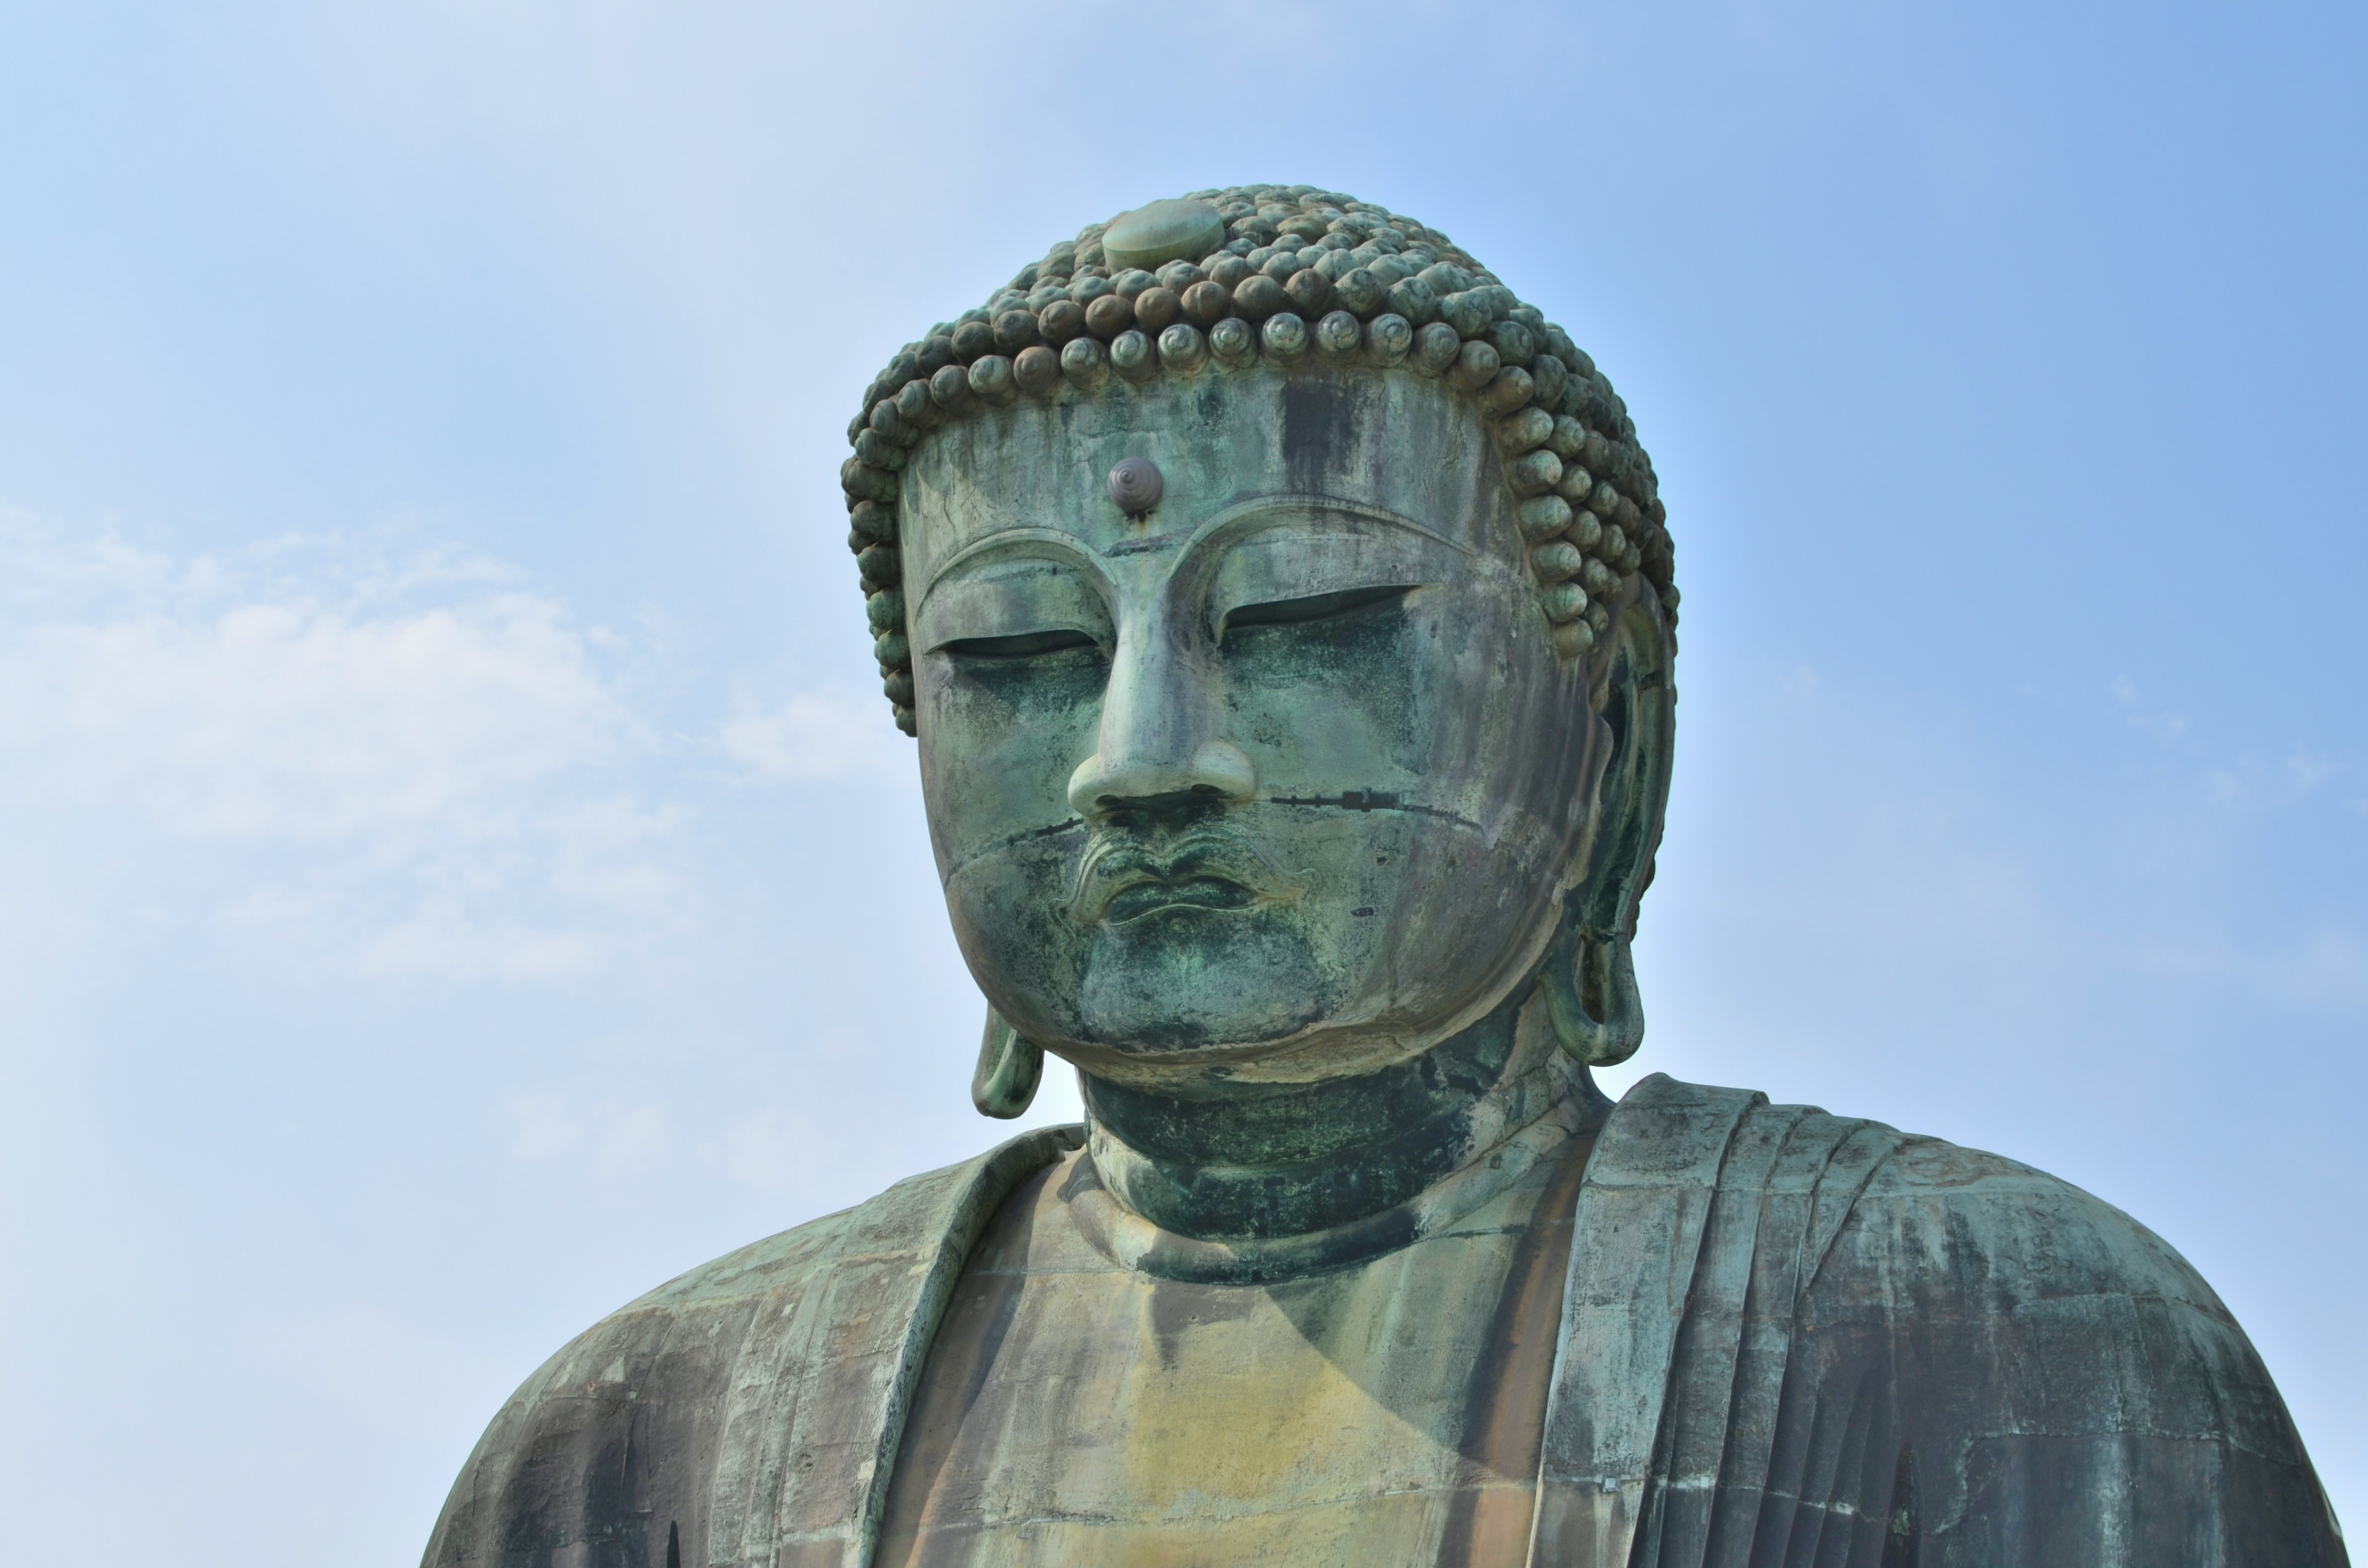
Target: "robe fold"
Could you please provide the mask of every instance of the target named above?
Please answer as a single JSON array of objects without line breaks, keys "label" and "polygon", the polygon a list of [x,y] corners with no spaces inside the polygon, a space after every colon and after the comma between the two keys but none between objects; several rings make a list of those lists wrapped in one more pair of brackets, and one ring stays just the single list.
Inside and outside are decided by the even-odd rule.
[{"label": "robe fold", "polygon": [[[2328,1568],[2349,1562],[2336,1524],[2280,1397],[2228,1311],[2177,1254],[2126,1216],[2066,1184],[2004,1159],[1743,1092],[1652,1076],[1635,1086],[1605,1122],[1579,1187],[1528,1558],[1536,1568]],[[427,1568],[863,1568],[871,1562],[905,1415],[963,1259],[1011,1190],[1079,1142],[1076,1128],[1038,1131],[692,1270],[594,1326],[538,1370],[497,1415],[456,1483],[424,1558]]]}]

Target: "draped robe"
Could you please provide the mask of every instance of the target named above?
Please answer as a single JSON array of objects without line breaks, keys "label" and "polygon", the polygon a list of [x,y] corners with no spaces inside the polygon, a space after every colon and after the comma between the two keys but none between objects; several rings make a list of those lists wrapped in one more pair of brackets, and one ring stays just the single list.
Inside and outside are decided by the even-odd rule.
[{"label": "draped robe", "polygon": [[[2135,1221],[2074,1187],[2012,1162],[1863,1121],[1654,1075],[1633,1088],[1602,1127],[1578,1189],[1528,1557],[1534,1568],[2324,1568],[2349,1562],[2339,1530],[2276,1388],[2232,1316],[2185,1261]],[[1078,1143],[1077,1128],[1040,1131],[692,1270],[595,1325],[538,1370],[497,1415],[455,1483],[424,1558],[427,1568],[864,1568],[871,1560],[907,1412],[965,1258],[1012,1189]]]}]

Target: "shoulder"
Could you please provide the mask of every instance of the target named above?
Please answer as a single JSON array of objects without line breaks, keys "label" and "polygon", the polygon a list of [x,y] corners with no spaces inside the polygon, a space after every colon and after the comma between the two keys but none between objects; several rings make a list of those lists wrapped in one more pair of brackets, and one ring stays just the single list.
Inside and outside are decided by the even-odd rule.
[{"label": "shoulder", "polygon": [[2013,1160],[1813,1107],[1774,1104],[1759,1092],[1686,1084],[1656,1074],[1639,1083],[1621,1103],[1604,1140],[1624,1169],[1615,1178],[1699,1182],[1732,1194],[1747,1188],[1808,1199],[1804,1283],[1861,1269],[1874,1269],[1891,1290],[1978,1290],[1995,1300],[2059,1298],[2107,1290],[2167,1298],[2226,1321],[2226,1309],[2178,1252],[2131,1216],[2067,1182]]},{"label": "shoulder", "polygon": [[1927,1304],[2076,1323],[2090,1333],[2140,1333],[2143,1320],[2180,1322],[2183,1338],[2242,1339],[2222,1300],[2177,1250],[2133,1216],[2073,1184],[2012,1159],[1927,1136],[1891,1133],[1892,1146],[1857,1194],[1825,1270],[1839,1286],[1852,1273],[1879,1268],[1891,1286]]},{"label": "shoulder", "polygon": [[1917,1466],[1910,1494],[1930,1515],[1930,1562],[2022,1562],[2045,1537],[2051,1562],[2340,1562],[2325,1502],[2287,1412],[2258,1354],[2216,1293],[2173,1247],[2129,1214],[2069,1183],[2011,1159],[1810,1108],[1770,1105],[1760,1096],[1671,1085],[1655,1092],[1669,1106],[1733,1119],[1719,1173],[1714,1236],[1751,1233],[1751,1280],[1792,1296],[1790,1313],[1763,1299],[1789,1342],[1785,1400],[1823,1415],[1892,1423]]},{"label": "shoulder", "polygon": [[[777,1233],[689,1270],[614,1312],[569,1341],[518,1388],[492,1420],[453,1486],[424,1561],[431,1567],[506,1561],[505,1553],[546,1551],[657,1532],[643,1548],[663,1554],[672,1523],[703,1529],[709,1485],[734,1419],[763,1421],[773,1403],[793,1396],[817,1338],[830,1338],[834,1320],[895,1297],[881,1282],[914,1273],[913,1257],[973,1228],[967,1210],[998,1202],[1004,1191],[1062,1146],[1058,1131],[1025,1135],[974,1159],[905,1180],[860,1204]],[[839,1282],[853,1274],[860,1290]]]},{"label": "shoulder", "polygon": [[2305,1475],[2308,1468],[2284,1405],[2257,1352],[2222,1300],[2176,1249],[2129,1214],[2072,1184],[2009,1158],[1865,1122],[1884,1135],[1886,1151],[1869,1165],[1826,1243],[1804,1260],[1800,1321],[1808,1332],[1872,1330],[1893,1348],[1895,1374],[1929,1412],[1952,1411],[1969,1433],[2040,1433],[2170,1446],[2203,1444]]},{"label": "shoulder", "polygon": [[[756,1322],[790,1313],[826,1270],[860,1206],[785,1231],[694,1268],[608,1315],[571,1339],[526,1380],[495,1414],[454,1483],[423,1562],[431,1568],[509,1561],[511,1553],[552,1551],[598,1540],[631,1525],[647,1481],[630,1473],[637,1456],[646,1464],[653,1443],[704,1470],[718,1440],[716,1414]],[[671,1518],[655,1526],[660,1539],[636,1543],[646,1552],[662,1552]]]},{"label": "shoulder", "polygon": [[[1671,1374],[1678,1430],[1713,1433],[1708,1472],[1759,1473],[1809,1535],[1844,1508],[1907,1533],[1910,1557],[1930,1563],[2333,1563],[2344,1561],[2321,1493],[2269,1375],[2223,1303],[2178,1253],[2135,1220],[2085,1191],[2013,1160],[1754,1094],[1648,1078],[1631,1090],[1603,1133],[1621,1186],[1661,1199],[1670,1222],[1690,1220],[1700,1239],[1680,1230],[1669,1299],[1686,1302]],[[1633,1289],[1609,1291],[1614,1301],[1659,1298]]]},{"label": "shoulder", "polygon": [[1716,1209],[1728,1218],[1709,1235],[1747,1242],[1769,1286],[1793,1295],[1800,1329],[1839,1356],[1882,1347],[1898,1377],[1947,1388],[1978,1388],[2029,1422],[2089,1421],[2108,1406],[2146,1426],[2228,1436],[2264,1451],[2290,1451],[2291,1426],[2255,1351],[2220,1298],[2175,1249],[2128,1214],[2069,1183],[2009,1158],[1807,1107],[1773,1105],[1759,1094],[1646,1079],[1615,1114],[1632,1119],[1629,1144],[1689,1148],[1694,1180],[1716,1184]]},{"label": "shoulder", "polygon": [[609,1397],[677,1399],[714,1380],[744,1337],[731,1332],[760,1315],[789,1311],[833,1269],[848,1238],[909,1187],[939,1186],[960,1170],[960,1166],[922,1176],[847,1210],[823,1216],[753,1243],[688,1270],[605,1316],[562,1346],[513,1394],[486,1438],[489,1443],[513,1412],[565,1402]]}]

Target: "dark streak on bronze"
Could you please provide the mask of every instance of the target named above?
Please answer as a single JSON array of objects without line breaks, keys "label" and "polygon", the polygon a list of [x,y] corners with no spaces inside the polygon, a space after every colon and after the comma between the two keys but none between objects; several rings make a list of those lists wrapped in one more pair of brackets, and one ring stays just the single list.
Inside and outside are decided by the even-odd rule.
[{"label": "dark streak on bronze", "polygon": [[1026,1278],[1032,1225],[1045,1187],[1067,1166],[1056,1161],[1014,1190],[966,1267],[929,1351],[929,1372],[916,1391],[896,1465],[874,1563],[880,1568],[917,1568],[962,1560],[963,1544],[980,1521],[942,1516],[942,1505],[976,1501],[939,1483],[965,1431],[981,1413],[987,1418],[972,1430],[971,1442],[995,1441],[1008,1425],[1008,1412],[977,1409],[1017,1318]]},{"label": "dark streak on bronze", "polygon": [[1505,1482],[1533,1482],[1538,1471],[1545,1402],[1562,1315],[1577,1196],[1597,1135],[1591,1131],[1573,1137],[1557,1156],[1561,1164],[1518,1244],[1485,1343],[1488,1347],[1471,1381],[1462,1452],[1472,1468],[1466,1484],[1456,1493],[1442,1529],[1438,1568],[1470,1568],[1520,1562],[1525,1555],[1534,1510],[1531,1492],[1501,1485]]},{"label": "dark streak on bronze", "polygon": [[1267,803],[1304,808],[1332,808],[1358,812],[1382,811],[1424,815],[1452,822],[1477,832],[1486,831],[1479,823],[1440,808],[1403,801],[1393,792],[1375,790],[1347,790],[1337,796],[1285,797],[1267,796]]}]

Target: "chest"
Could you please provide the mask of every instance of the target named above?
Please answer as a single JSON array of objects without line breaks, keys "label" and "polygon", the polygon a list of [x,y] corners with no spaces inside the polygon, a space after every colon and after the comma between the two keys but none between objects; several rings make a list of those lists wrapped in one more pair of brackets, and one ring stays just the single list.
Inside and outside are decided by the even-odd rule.
[{"label": "chest", "polygon": [[1212,1286],[1165,1280],[1110,1263],[1082,1239],[1059,1201],[1056,1172],[1016,1195],[972,1260],[929,1355],[894,1477],[879,1561],[883,1565],[1346,1563],[1521,1563],[1530,1530],[1543,1415],[1567,1257],[1569,1199],[1550,1165],[1447,1231],[1356,1267],[1275,1286]]}]

